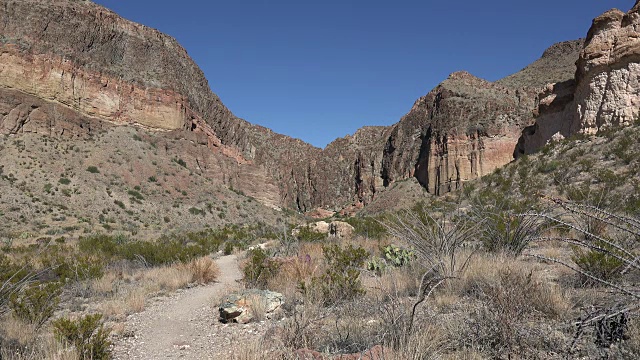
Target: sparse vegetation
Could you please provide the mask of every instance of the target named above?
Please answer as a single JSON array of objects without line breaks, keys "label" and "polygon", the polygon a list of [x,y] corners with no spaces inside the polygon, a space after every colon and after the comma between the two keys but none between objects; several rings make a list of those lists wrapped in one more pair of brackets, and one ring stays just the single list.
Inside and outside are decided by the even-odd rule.
[{"label": "sparse vegetation", "polygon": [[94,315],[88,315],[75,320],[65,318],[61,318],[53,322],[54,331],[60,340],[74,346],[78,352],[81,359],[105,360],[110,358],[110,352],[109,347],[111,344],[108,339],[110,331],[104,327],[101,321],[102,316],[98,314]]}]

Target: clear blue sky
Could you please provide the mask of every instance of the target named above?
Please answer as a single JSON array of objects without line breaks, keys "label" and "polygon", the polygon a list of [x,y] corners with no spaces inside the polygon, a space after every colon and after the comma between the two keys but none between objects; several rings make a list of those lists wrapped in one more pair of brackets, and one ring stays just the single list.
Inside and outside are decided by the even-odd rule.
[{"label": "clear blue sky", "polygon": [[134,0],[93,0],[129,19],[158,29],[176,38],[203,70],[212,89],[237,116],[322,147],[336,138],[351,134],[362,125],[389,125],[398,121],[410,108],[415,100],[429,91],[454,71],[465,70],[484,79],[495,80],[515,72],[537,59],[547,47],[556,42],[584,37],[594,17],[613,7],[626,11],[633,6],[634,0],[548,0],[530,1],[508,0],[464,1],[292,0],[283,1],[233,0]]}]

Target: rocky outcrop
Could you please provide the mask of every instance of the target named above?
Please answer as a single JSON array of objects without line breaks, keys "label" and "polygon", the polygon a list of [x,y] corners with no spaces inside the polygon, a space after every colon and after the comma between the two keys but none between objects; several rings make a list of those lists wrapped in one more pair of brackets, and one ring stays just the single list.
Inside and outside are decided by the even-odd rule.
[{"label": "rocky outcrop", "polygon": [[279,310],[284,303],[284,296],[279,293],[266,290],[250,289],[228,295],[223,301],[219,307],[219,320],[224,323],[231,322],[245,324],[252,321],[270,318]]},{"label": "rocky outcrop", "polygon": [[411,110],[395,127],[387,141],[384,152],[382,177],[385,184],[413,176],[433,194],[440,194],[461,188],[463,182],[480,177],[509,162],[521,128],[531,119],[530,110],[533,106],[533,93],[529,88],[515,89],[488,82],[464,72],[459,72],[450,75],[448,79],[416,102]]},{"label": "rocky outcrop", "polygon": [[82,138],[90,136],[110,125],[95,118],[85,116],[65,106],[43,100],[35,96],[26,94],[22,92],[0,87],[0,134],[18,134],[27,132],[40,134],[52,137],[61,137]]},{"label": "rocky outcrop", "polygon": [[640,114],[640,1],[635,6],[627,13],[613,9],[594,19],[577,62],[575,78],[561,83],[551,84],[538,97],[537,116],[535,124],[525,129],[516,150],[516,155],[533,153],[538,150],[553,138],[565,138],[578,133],[592,134],[604,129],[633,124]]}]

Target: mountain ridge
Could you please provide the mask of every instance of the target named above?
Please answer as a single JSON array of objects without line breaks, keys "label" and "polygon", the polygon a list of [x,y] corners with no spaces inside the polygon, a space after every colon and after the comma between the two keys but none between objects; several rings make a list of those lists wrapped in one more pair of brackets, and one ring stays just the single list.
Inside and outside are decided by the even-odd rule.
[{"label": "mountain ridge", "polygon": [[[3,0],[4,10],[0,30],[3,35],[2,56],[12,59],[17,74],[24,73],[23,69],[36,72],[37,76],[26,82],[5,68],[3,86],[19,91],[32,89],[36,97],[58,101],[87,115],[111,120],[116,124],[139,124],[147,128],[181,132],[186,138],[190,132],[213,151],[253,167],[250,173],[260,173],[265,182],[244,185],[231,177],[223,177],[227,184],[256,198],[264,198],[260,188],[274,183],[278,190],[268,195],[270,206],[289,207],[304,212],[321,207],[333,210],[351,206],[357,208],[365,206],[394,182],[415,176],[433,195],[459,189],[465,181],[476,178],[510,161],[520,128],[533,122],[531,115],[537,90],[529,84],[518,89],[518,79],[511,78],[512,87],[485,81],[464,72],[456,72],[426,95],[420,98],[398,122],[390,126],[358,129],[353,135],[337,139],[322,149],[236,117],[211,90],[202,72],[175,39],[156,30],[124,19],[113,12],[91,2],[22,0]],[[30,131],[38,132],[38,127],[27,112],[14,108],[8,110],[0,130],[7,134],[24,131],[17,124],[31,123]],[[570,58],[574,56],[575,45],[556,45],[557,50],[547,50],[543,55]],[[40,115],[45,127],[65,126],[47,119],[50,114]],[[34,78],[49,79],[47,87]],[[26,23],[18,20],[28,16],[32,21]],[[71,36],[67,36],[69,26],[75,30]],[[535,67],[527,77],[537,76]],[[557,71],[568,78],[565,68]]]}]

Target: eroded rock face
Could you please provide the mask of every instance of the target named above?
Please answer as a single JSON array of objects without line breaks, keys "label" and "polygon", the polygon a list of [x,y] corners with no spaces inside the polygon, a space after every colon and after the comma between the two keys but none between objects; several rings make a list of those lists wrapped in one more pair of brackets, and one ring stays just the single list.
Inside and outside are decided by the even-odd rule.
[{"label": "eroded rock face", "polygon": [[509,162],[521,128],[531,119],[530,110],[533,106],[533,91],[525,88],[516,89],[488,82],[462,71],[453,74],[446,80],[427,95],[416,102],[411,110],[396,126],[388,140],[385,148],[382,177],[385,184],[414,175],[424,187],[434,194],[440,194],[461,188],[463,182],[480,177]]},{"label": "eroded rock face", "polygon": [[577,62],[575,78],[566,82],[550,85],[538,96],[537,117],[534,125],[524,130],[515,155],[532,153],[538,150],[555,136],[566,138],[577,133],[592,134],[604,129],[633,124],[640,114],[640,2],[635,5],[628,13],[613,9],[594,19]]}]

